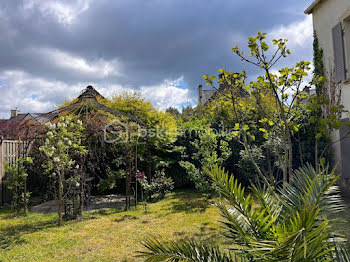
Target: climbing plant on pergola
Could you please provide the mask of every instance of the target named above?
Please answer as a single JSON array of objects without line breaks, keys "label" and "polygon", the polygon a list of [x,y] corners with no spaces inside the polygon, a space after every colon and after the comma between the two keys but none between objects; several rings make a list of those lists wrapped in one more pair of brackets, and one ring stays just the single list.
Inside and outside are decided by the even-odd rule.
[{"label": "climbing plant on pergola", "polygon": [[[139,135],[137,133],[141,130],[146,130],[146,126],[142,120],[131,114],[126,114],[118,110],[109,107],[102,103],[106,99],[97,91],[91,86],[89,86],[83,90],[79,96],[70,103],[66,103],[59,108],[50,112],[41,115],[36,118],[42,122],[52,121],[53,123],[60,116],[71,115],[75,115],[79,117],[84,121],[89,121],[94,116],[94,112],[100,112],[106,115],[109,120],[118,120],[116,121],[107,121],[103,123],[105,136],[107,131],[114,134],[123,130],[126,135],[126,139],[120,140],[119,138],[119,142],[123,143],[125,149],[126,165],[125,192],[126,198],[126,209],[129,209],[131,205],[131,185],[135,183],[135,205],[137,200],[137,184],[136,180],[137,164],[137,147]],[[80,199],[79,210],[81,215],[84,199],[84,172],[83,168],[85,159],[81,159],[81,168]],[[136,143],[132,143],[131,139],[132,134],[136,134],[137,138]],[[110,144],[115,141],[109,140]]]}]

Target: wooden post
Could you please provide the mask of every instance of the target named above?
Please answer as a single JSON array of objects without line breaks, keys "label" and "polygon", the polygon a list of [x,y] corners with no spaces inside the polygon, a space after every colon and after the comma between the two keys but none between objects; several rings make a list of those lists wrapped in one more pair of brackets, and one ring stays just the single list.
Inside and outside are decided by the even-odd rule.
[{"label": "wooden post", "polygon": [[3,140],[0,140],[0,196],[1,200],[0,204],[3,205],[4,205],[4,189],[2,179],[4,175],[4,165],[3,148]]},{"label": "wooden post", "polygon": [[135,197],[134,201],[135,203],[135,207],[137,207],[138,189],[138,183],[137,179],[136,175],[137,177],[138,161],[138,138],[139,138],[138,136],[135,148],[135,169],[134,173],[135,177]]}]

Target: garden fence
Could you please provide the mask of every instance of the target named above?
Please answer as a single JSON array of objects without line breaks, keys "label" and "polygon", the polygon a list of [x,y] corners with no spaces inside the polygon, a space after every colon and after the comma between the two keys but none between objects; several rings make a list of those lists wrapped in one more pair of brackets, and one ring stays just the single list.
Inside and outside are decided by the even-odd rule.
[{"label": "garden fence", "polygon": [[0,140],[0,205],[2,205],[9,200],[9,196],[8,191],[5,186],[4,181],[6,179],[5,174],[5,165],[7,164],[12,165],[17,161],[19,157],[25,157],[28,150],[29,144],[29,142],[22,141],[16,140]]}]

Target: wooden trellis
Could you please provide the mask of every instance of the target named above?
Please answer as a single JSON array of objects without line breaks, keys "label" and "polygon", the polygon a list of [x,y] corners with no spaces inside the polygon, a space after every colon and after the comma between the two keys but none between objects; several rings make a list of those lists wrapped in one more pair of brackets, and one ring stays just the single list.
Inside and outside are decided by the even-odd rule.
[{"label": "wooden trellis", "polygon": [[5,165],[7,164],[12,165],[17,161],[19,157],[25,157],[28,150],[29,144],[29,142],[22,141],[16,140],[0,140],[0,205],[3,205],[7,200],[8,202],[8,193],[4,184],[5,174]]}]

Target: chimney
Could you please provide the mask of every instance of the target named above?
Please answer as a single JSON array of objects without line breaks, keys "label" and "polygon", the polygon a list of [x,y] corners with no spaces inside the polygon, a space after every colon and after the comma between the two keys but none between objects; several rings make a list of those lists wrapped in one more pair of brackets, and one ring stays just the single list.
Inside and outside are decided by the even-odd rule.
[{"label": "chimney", "polygon": [[202,93],[203,89],[202,91],[202,85],[199,85],[198,88],[198,105],[201,106],[202,104],[202,97],[203,91]]},{"label": "chimney", "polygon": [[13,118],[17,117],[20,112],[17,108],[13,110],[11,110],[11,118]]}]

